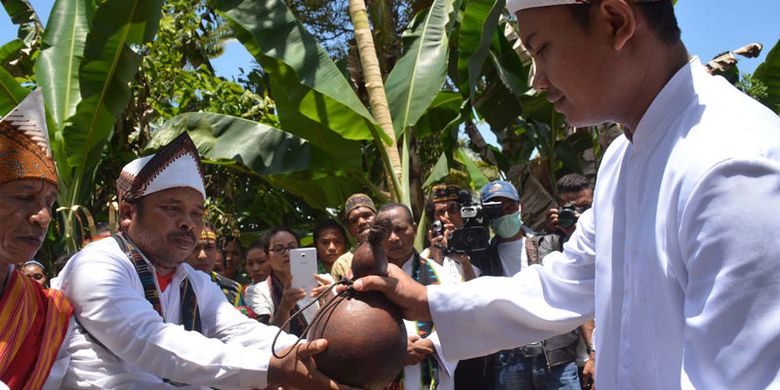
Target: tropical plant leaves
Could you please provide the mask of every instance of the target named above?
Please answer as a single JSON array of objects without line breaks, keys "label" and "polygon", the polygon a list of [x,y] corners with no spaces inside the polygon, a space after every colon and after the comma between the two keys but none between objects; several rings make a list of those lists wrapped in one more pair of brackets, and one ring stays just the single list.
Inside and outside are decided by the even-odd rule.
[{"label": "tropical plant leaves", "polygon": [[0,68],[0,116],[4,116],[20,103],[29,92],[28,90],[24,88],[16,81],[14,77],[1,67]]},{"label": "tropical plant leaves", "polygon": [[147,148],[156,149],[168,143],[181,133],[187,131],[195,142],[202,157],[217,162],[231,162],[247,168],[257,175],[277,175],[300,171],[309,170],[316,166],[325,168],[333,165],[333,158],[307,141],[291,134],[270,126],[236,117],[213,113],[185,113],[168,120],[160,129],[156,130]]},{"label": "tropical plant leaves", "polygon": [[349,173],[340,168],[343,166],[339,160],[307,141],[296,136],[273,127],[235,117],[212,113],[187,113],[172,118],[153,134],[148,149],[156,149],[168,143],[184,131],[188,132],[197,146],[200,153],[207,163],[224,165],[260,176],[273,185],[283,188],[300,196],[313,207],[332,207],[341,203],[349,194],[360,189],[362,180],[355,178],[360,176],[359,171]]},{"label": "tropical plant leaves", "polygon": [[42,26],[35,11],[28,0],[3,0],[2,4],[9,16],[11,20],[14,24],[19,25],[18,38],[24,41],[27,46],[32,46],[42,30]]},{"label": "tropical plant leaves", "polygon": [[428,12],[417,19],[417,23],[405,37],[405,41],[411,42],[406,51],[388,76],[386,83],[386,91],[394,127],[397,137],[401,135],[407,127],[414,125],[423,114],[440,91],[445,80],[447,68],[449,39],[447,29],[453,9],[453,0],[434,0]]},{"label": "tropical plant leaves", "polygon": [[422,138],[445,131],[453,125],[453,121],[459,118],[462,106],[464,102],[462,97],[459,93],[447,91],[441,91],[418,121],[415,127],[415,137]]},{"label": "tropical plant leaves", "polygon": [[489,181],[482,171],[478,167],[467,151],[464,147],[459,147],[454,154],[454,159],[465,167],[469,176],[471,188],[476,191],[480,189],[484,186],[489,183]]},{"label": "tropical plant leaves", "polygon": [[152,40],[157,30],[161,16],[162,0],[107,0],[98,7],[93,18],[92,29],[88,34],[84,50],[84,57],[79,70],[79,74],[82,99],[77,108],[70,125],[66,126],[63,132],[69,165],[73,167],[84,167],[96,165],[99,160],[104,144],[110,137],[115,122],[124,110],[131,93],[129,87],[139,67],[141,56],[138,52],[143,44]]},{"label": "tropical plant leaves", "polygon": [[775,112],[780,114],[780,39],[769,52],[764,62],[758,66],[753,76],[766,85],[768,97],[763,101]]},{"label": "tropical plant leaves", "polygon": [[448,161],[446,153],[442,153],[423,184],[423,188],[427,188],[443,179],[449,175],[449,168]]},{"label": "tropical plant leaves", "polygon": [[36,65],[39,84],[47,86],[43,91],[45,103],[57,130],[62,130],[67,119],[76,113],[76,108],[81,99],[81,94],[79,80],[79,69],[84,53],[84,47],[90,28],[90,22],[95,10],[94,0],[57,0],[52,9],[48,25],[43,37],[43,41],[41,53]]},{"label": "tropical plant leaves", "polygon": [[[211,3],[230,23],[237,37],[273,78],[282,76],[285,83],[276,82],[283,89],[296,89],[295,93],[285,92],[294,104],[289,107],[347,139],[354,140],[373,140],[375,135],[371,130],[374,125],[373,118],[354,92],[345,77],[316,40],[295,17],[282,0],[215,0]],[[277,103],[281,116],[284,104]],[[292,79],[301,85],[297,88],[291,84]],[[300,134],[321,146],[316,136],[313,140]],[[285,75],[278,75],[275,71],[284,70]],[[289,126],[296,135],[299,129]],[[288,118],[294,114],[289,113]]]},{"label": "tropical plant leaves", "polygon": [[497,31],[499,18],[506,4],[506,0],[471,0],[467,4],[460,27],[458,42],[458,67],[460,91],[465,96],[469,96],[473,100],[476,88],[476,82],[481,76],[484,63],[488,56],[495,32]]}]

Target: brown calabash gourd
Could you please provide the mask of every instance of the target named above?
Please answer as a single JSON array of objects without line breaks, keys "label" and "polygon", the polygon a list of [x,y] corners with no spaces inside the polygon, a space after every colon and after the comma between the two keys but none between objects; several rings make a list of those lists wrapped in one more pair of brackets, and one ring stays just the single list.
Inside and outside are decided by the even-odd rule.
[{"label": "brown calabash gourd", "polygon": [[[340,296],[320,310],[307,335],[308,340],[323,338],[328,340],[328,347],[325,352],[315,355],[316,367],[330,378],[347,385],[368,389],[381,389],[392,383],[403,369],[407,343],[407,336],[399,309],[380,293],[369,292],[367,293],[356,293],[352,296]],[[371,243],[361,244],[355,252],[352,262],[352,270],[355,278],[371,275],[387,275],[387,261],[381,246],[381,241],[385,235],[372,231],[373,237],[368,238]]]}]

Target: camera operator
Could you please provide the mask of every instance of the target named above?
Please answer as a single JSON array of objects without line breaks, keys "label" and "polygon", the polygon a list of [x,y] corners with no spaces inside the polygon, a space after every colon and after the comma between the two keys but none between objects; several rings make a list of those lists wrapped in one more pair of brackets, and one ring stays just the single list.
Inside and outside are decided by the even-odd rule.
[{"label": "camera operator", "polygon": [[[576,228],[576,223],[581,213],[590,208],[593,200],[593,190],[586,176],[579,174],[569,174],[562,177],[557,181],[556,186],[558,197],[557,201],[561,208],[555,208],[548,210],[547,227],[550,234],[539,237],[538,253],[539,259],[553,251],[563,251],[563,245],[569,238]],[[581,337],[585,352],[578,359],[582,363],[581,374],[583,387],[591,389],[595,378],[595,352],[593,338],[593,333],[595,326],[594,320],[590,320],[580,327]]]},{"label": "camera operator", "polygon": [[464,225],[461,213],[461,206],[457,201],[461,188],[455,185],[447,184],[438,184],[433,187],[431,197],[426,201],[425,210],[428,221],[431,221],[428,236],[429,247],[424,250],[420,255],[425,258],[433,260],[440,264],[453,280],[467,281],[475,278],[478,272],[471,263],[469,256],[464,253],[456,253],[448,250],[448,239],[456,229],[461,229]]},{"label": "camera operator", "polygon": [[[576,362],[577,355],[576,350],[579,339],[579,333],[576,329],[567,333],[517,348],[499,352],[495,362],[495,389],[580,389],[580,384]],[[481,189],[481,198],[483,205],[488,202],[501,202],[502,216],[492,221],[492,225],[495,235],[487,252],[484,265],[478,264],[485,274],[493,276],[512,276],[528,266],[539,262],[537,241],[532,231],[522,224],[520,212],[520,196],[512,183],[498,180],[490,183]]]}]

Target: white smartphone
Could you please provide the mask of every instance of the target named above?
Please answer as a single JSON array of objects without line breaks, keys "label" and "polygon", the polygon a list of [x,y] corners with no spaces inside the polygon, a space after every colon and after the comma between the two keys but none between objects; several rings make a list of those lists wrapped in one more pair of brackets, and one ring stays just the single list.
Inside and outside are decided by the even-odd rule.
[{"label": "white smartphone", "polygon": [[291,288],[301,288],[305,290],[307,294],[310,294],[313,288],[317,287],[318,284],[314,277],[317,272],[317,257],[316,248],[299,248],[290,250],[290,267],[292,279],[291,284]]}]

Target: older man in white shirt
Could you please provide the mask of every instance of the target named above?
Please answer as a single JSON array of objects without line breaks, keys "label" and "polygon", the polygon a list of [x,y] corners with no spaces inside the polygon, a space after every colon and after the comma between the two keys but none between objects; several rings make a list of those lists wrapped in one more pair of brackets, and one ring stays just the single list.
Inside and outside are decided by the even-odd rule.
[{"label": "older man in white shirt", "polygon": [[549,100],[577,127],[613,121],[625,124],[625,135],[616,140],[605,154],[599,172],[592,209],[584,213],[563,252],[552,253],[543,266],[534,265],[510,278],[480,278],[462,285],[421,287],[391,266],[391,278],[368,277],[355,283],[356,290],[379,289],[404,308],[406,318],[435,320],[445,358],[462,359],[539,340],[572,328],[595,315],[598,331],[596,337],[597,389],[754,388],[780,387],[780,269],[778,265],[780,219],[771,211],[780,209],[780,118],[730,85],[724,78],[710,76],[697,58],[690,59],[681,41],[671,1],[602,0],[595,2],[576,0],[509,0],[509,10],[517,16],[522,39],[535,61],[534,87],[546,91]]},{"label": "older man in white shirt", "polygon": [[[285,384],[300,388],[336,389],[340,387],[316,371],[310,356],[325,349],[327,343],[321,340],[297,346],[298,351],[280,359],[272,355],[272,342],[279,328],[266,326],[244,316],[226,301],[222,292],[209,276],[190,267],[185,261],[194,248],[203,225],[205,191],[197,149],[185,132],[154,155],[138,159],[125,166],[118,181],[120,205],[121,232],[110,239],[92,243],[71,259],[53,284],[72,300],[78,325],[65,347],[72,358],[63,382],[63,388],[153,389],[187,385],[191,388],[214,387],[223,389],[264,388],[270,384]],[[282,333],[276,351],[288,350],[297,338]]]}]

